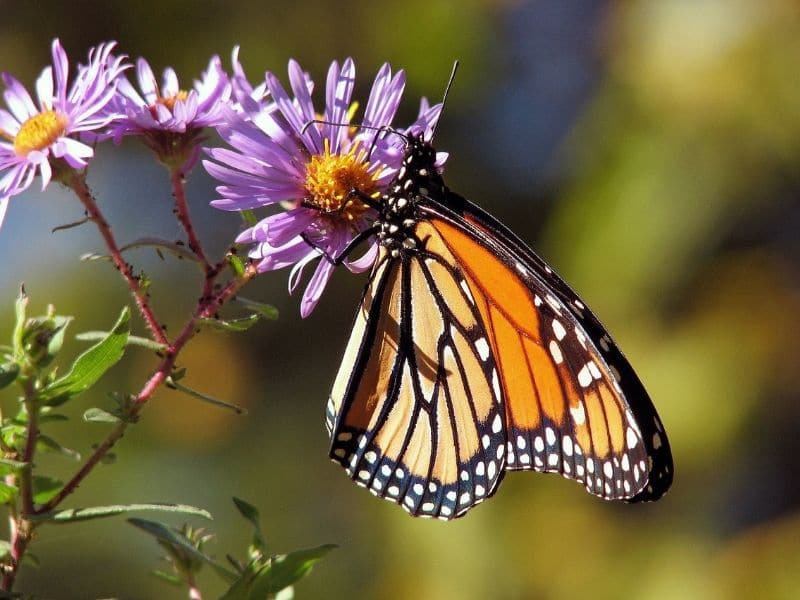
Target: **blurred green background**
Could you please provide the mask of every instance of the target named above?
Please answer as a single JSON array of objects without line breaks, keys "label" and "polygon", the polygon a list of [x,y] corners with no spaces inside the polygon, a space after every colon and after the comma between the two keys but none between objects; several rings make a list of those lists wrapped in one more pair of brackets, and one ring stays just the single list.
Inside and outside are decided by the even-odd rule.
[{"label": "blurred green background", "polygon": [[[454,58],[463,61],[435,143],[452,154],[446,168],[449,185],[507,222],[576,287],[609,327],[648,387],[670,435],[676,462],[676,483],[663,501],[652,505],[614,505],[597,500],[559,477],[512,473],[493,500],[453,524],[417,520],[355,487],[328,458],[323,409],[365,278],[340,271],[310,319],[299,319],[298,298],[286,296],[286,272],[263,275],[245,295],[280,306],[281,318],[238,336],[203,333],[182,357],[189,386],[249,407],[248,417],[235,417],[167,390],[160,392],[117,449],[118,464],[101,468],[74,494],[69,506],[136,501],[184,502],[206,507],[216,516],[214,554],[241,553],[249,531],[229,500],[234,493],[260,506],[271,547],[278,552],[330,542],[341,545],[296,590],[301,598],[791,598],[800,594],[800,435],[798,315],[800,308],[800,17],[794,0],[482,1],[411,0],[378,2],[279,1],[264,2],[1,2],[0,66],[30,84],[49,61],[49,41],[59,35],[72,59],[84,59],[89,45],[114,38],[131,57],[146,56],[157,70],[173,64],[185,82],[197,76],[216,52],[229,67],[229,51],[237,43],[252,81],[269,68],[284,78],[288,57],[296,57],[321,85],[329,60],[355,56],[362,95],[383,60],[407,70],[409,83],[400,124],[415,115],[418,96],[440,97]],[[128,298],[116,273],[104,262],[78,262],[79,254],[102,249],[96,231],[88,226],[50,234],[52,227],[82,218],[78,201],[53,186],[14,198],[0,234],[0,339],[11,335],[11,308],[22,280],[39,312],[50,302],[77,318],[72,331],[107,328]],[[184,598],[148,574],[161,554],[155,543],[120,519],[42,529],[33,549],[44,568],[23,570],[19,589],[54,598]],[[90,179],[120,241],[148,234],[177,238],[166,173],[136,144],[102,148]],[[199,277],[190,266],[142,250],[129,258],[152,277],[156,310],[174,329],[194,296]],[[240,227],[237,217],[208,208],[213,183],[199,170],[191,179],[190,200],[203,237],[221,253]],[[153,356],[135,349],[94,391],[71,406],[74,414],[104,402],[103,391],[135,391],[155,364]],[[50,432],[84,452],[105,433],[103,427],[75,420],[51,425]],[[44,457],[41,464],[64,477],[76,468],[66,458]],[[222,589],[209,572],[199,580],[211,598]],[[76,354],[83,346],[73,339],[65,350]]]}]

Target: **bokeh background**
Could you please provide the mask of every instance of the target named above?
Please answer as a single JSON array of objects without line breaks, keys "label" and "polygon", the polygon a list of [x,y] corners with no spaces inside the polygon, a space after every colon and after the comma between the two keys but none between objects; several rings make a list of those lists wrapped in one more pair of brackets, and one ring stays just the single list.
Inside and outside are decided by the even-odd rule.
[{"label": "bokeh background", "polygon": [[[300,320],[297,298],[286,294],[286,272],[263,276],[244,295],[279,306],[282,316],[241,335],[202,334],[180,361],[188,370],[187,385],[246,406],[250,415],[239,418],[166,390],[159,393],[117,449],[118,464],[99,468],[71,499],[70,506],[137,501],[183,502],[208,508],[215,516],[213,554],[241,553],[250,532],[229,501],[236,494],[258,505],[274,552],[332,542],[340,545],[296,590],[300,598],[788,598],[800,595],[800,381],[798,331],[800,296],[800,16],[793,0],[478,1],[414,0],[367,2],[308,0],[267,2],[145,1],[0,2],[0,66],[30,84],[49,61],[49,40],[59,35],[71,57],[83,59],[90,44],[113,38],[133,57],[144,55],[158,69],[173,64],[186,82],[200,73],[213,53],[227,58],[237,43],[252,81],[269,68],[284,77],[288,57],[297,57],[320,83],[331,58],[356,57],[362,95],[382,61],[407,69],[409,84],[399,123],[413,118],[420,95],[439,98],[456,57],[462,65],[435,142],[450,153],[448,183],[508,223],[576,287],[611,329],[650,391],[671,437],[676,466],[675,486],[662,502],[651,505],[614,505],[594,499],[560,477],[512,473],[492,500],[452,524],[417,520],[355,487],[328,458],[322,413],[364,279],[339,271],[313,316]],[[11,306],[23,280],[36,310],[50,303],[76,318],[73,331],[108,328],[129,297],[108,263],[78,261],[82,253],[102,250],[96,231],[88,226],[51,234],[50,229],[83,216],[79,203],[55,186],[14,198],[0,236],[0,340],[11,335]],[[146,573],[159,565],[156,544],[120,519],[41,529],[33,551],[44,566],[23,571],[19,588],[49,598],[184,598]],[[166,174],[135,144],[103,148],[92,167],[91,182],[121,241],[148,234],[177,238]],[[153,355],[134,349],[92,393],[75,401],[72,422],[52,424],[48,432],[85,453],[104,433],[103,426],[81,422],[82,409],[106,403],[104,391],[135,391],[155,364]],[[200,279],[191,266],[142,249],[129,258],[152,277],[156,311],[176,329]],[[237,217],[208,208],[214,185],[200,170],[191,178],[190,201],[204,239],[220,253],[241,227]],[[65,477],[76,467],[64,457],[42,457],[43,466]],[[209,572],[199,582],[212,598],[222,589]],[[64,351],[75,355],[84,346],[73,339]]]}]

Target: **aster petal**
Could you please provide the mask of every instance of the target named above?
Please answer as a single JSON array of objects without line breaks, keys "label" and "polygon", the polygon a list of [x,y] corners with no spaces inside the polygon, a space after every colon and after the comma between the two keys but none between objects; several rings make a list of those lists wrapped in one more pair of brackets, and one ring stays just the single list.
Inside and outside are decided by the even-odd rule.
[{"label": "aster petal", "polygon": [[53,107],[53,79],[51,67],[45,68],[37,79],[36,84],[36,91],[41,107]]},{"label": "aster petal", "polygon": [[91,158],[94,154],[94,150],[89,146],[77,140],[71,138],[63,137],[52,145],[53,156],[63,158],[72,168],[79,169],[85,167],[88,162],[84,159]]},{"label": "aster petal", "polygon": [[[301,270],[303,266],[318,256],[317,252],[309,247],[306,242],[299,237],[279,248],[275,248],[265,243],[259,245],[257,250],[263,259],[259,264],[258,268],[259,272],[284,268],[291,265],[299,266]],[[291,286],[292,278],[290,277],[290,292],[295,288]],[[249,255],[254,258],[253,254]]]},{"label": "aster petal", "polygon": [[143,58],[139,58],[136,63],[139,86],[143,93],[146,104],[152,104],[156,101],[159,94],[157,80],[148,62]]},{"label": "aster petal", "polygon": [[4,197],[0,197],[0,227],[2,226],[8,206],[9,199],[8,195]]},{"label": "aster petal", "polygon": [[318,132],[315,127],[309,127],[304,135],[303,130],[307,122],[295,106],[278,79],[271,73],[266,73],[266,83],[271,95],[274,99],[284,117],[294,133],[310,153],[315,154],[320,154],[323,150],[321,139]]},{"label": "aster petal", "polygon": [[58,38],[53,40],[52,47],[53,66],[55,71],[55,87],[56,97],[60,100],[66,100],[67,94],[67,86],[69,70],[68,58]]},{"label": "aster petal", "polygon": [[40,188],[44,191],[49,183],[51,179],[52,175],[52,169],[49,160],[45,159],[38,162],[39,170],[41,177],[42,183]]},{"label": "aster petal", "polygon": [[359,273],[371,268],[378,256],[378,245],[373,242],[369,246],[366,252],[358,259],[351,261],[344,261],[345,266],[353,273]]},{"label": "aster petal", "polygon": [[305,208],[296,208],[283,213],[279,213],[271,216],[264,220],[267,232],[266,241],[273,246],[280,246],[288,242],[305,231],[318,217],[318,214]]},{"label": "aster petal", "polygon": [[[318,250],[309,246],[303,240],[303,243],[306,247],[302,256],[296,263],[290,272],[288,287],[290,293],[293,293],[301,281],[303,272],[306,266],[312,261],[318,258],[322,253]],[[301,240],[303,239],[298,237],[297,240]],[[295,248],[296,252],[299,249]]]},{"label": "aster petal", "polygon": [[178,94],[180,90],[179,80],[176,72],[171,66],[164,69],[161,92],[161,96],[168,97]]},{"label": "aster petal", "polygon": [[0,130],[4,131],[12,136],[16,136],[17,132],[19,131],[20,125],[19,121],[15,118],[7,111],[3,109],[0,109]]},{"label": "aster petal", "polygon": [[307,137],[312,143],[317,152],[321,153],[323,150],[322,138],[317,127],[306,127],[308,123],[313,122],[317,117],[313,104],[308,83],[309,78],[296,61],[290,59],[288,71],[291,87],[297,101],[296,105],[299,113],[302,119],[302,123],[298,133]]},{"label": "aster petal", "polygon": [[383,127],[391,125],[393,119],[399,107],[400,101],[404,92],[406,79],[404,70],[399,70],[392,78],[388,64],[385,64],[377,74],[365,111],[364,124],[373,127]]},{"label": "aster petal", "polygon": [[6,89],[3,95],[7,105],[13,115],[20,123],[24,123],[28,118],[38,113],[38,111],[32,99],[27,91],[21,83],[8,73],[3,73],[2,76]]},{"label": "aster petal", "polygon": [[333,272],[333,265],[327,261],[321,259],[315,272],[308,284],[302,297],[300,310],[302,319],[308,317],[316,306]]},{"label": "aster petal", "polygon": [[325,119],[329,123],[325,125],[328,138],[331,142],[331,153],[338,153],[341,147],[341,142],[348,134],[348,127],[343,126],[348,123],[347,115],[355,82],[355,68],[352,58],[347,58],[344,62],[340,71],[336,62],[332,63],[328,73],[326,107]]}]

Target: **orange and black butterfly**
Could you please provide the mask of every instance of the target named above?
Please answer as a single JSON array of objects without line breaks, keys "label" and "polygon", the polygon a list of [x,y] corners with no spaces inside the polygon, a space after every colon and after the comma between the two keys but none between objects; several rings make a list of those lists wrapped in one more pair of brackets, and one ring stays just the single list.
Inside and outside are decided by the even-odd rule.
[{"label": "orange and black butterfly", "polygon": [[584,485],[587,491],[608,500],[642,501],[659,499],[668,489],[673,479],[671,452],[663,426],[640,380],[597,318],[563,280],[519,238],[489,214],[447,188],[436,167],[436,152],[422,136],[407,136],[403,167],[380,200],[377,228],[380,250],[355,318],[353,330],[327,406],[327,425],[331,438],[330,455],[355,482],[381,497],[399,504],[412,515],[449,520],[460,516],[493,494],[507,470],[526,470],[559,473]]}]

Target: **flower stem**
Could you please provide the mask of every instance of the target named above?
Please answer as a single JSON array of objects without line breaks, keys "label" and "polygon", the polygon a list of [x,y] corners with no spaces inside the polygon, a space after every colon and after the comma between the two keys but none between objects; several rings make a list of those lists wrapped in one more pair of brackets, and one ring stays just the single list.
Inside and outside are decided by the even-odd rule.
[{"label": "flower stem", "polygon": [[69,179],[68,184],[83,204],[87,212],[89,219],[95,223],[108,249],[113,263],[125,280],[139,310],[155,341],[165,345],[169,344],[161,326],[150,307],[148,299],[140,284],[139,279],[134,275],[132,267],[123,258],[112,232],[109,224],[100,210],[87,184],[83,175],[77,174]]},{"label": "flower stem", "polygon": [[10,591],[14,584],[22,558],[30,541],[36,524],[28,519],[34,512],[32,472],[32,467],[38,436],[38,422],[39,408],[36,402],[36,388],[32,378],[27,378],[23,384],[24,392],[24,403],[27,415],[26,440],[22,456],[18,458],[27,465],[21,469],[18,476],[10,475],[6,477],[6,483],[19,485],[20,509],[15,508],[10,511],[9,520],[10,559],[4,570],[0,588],[5,591]]},{"label": "flower stem", "polygon": [[207,275],[215,270],[209,261],[206,255],[202,245],[197,235],[190,217],[189,209],[185,193],[185,180],[182,169],[175,167],[170,169],[171,181],[175,203],[175,214],[187,234],[189,248],[198,258],[202,262]]},{"label": "flower stem", "polygon": [[[198,320],[213,316],[223,303],[234,295],[256,275],[255,265],[250,263],[242,276],[230,282],[214,296],[201,300],[195,313],[188,321],[173,343],[169,345],[159,366],[144,385],[131,406],[128,419],[117,424],[102,443],[98,446],[81,468],[50,501],[33,511],[36,514],[43,514],[53,510],[65,499],[72,494],[87,476],[124,434],[129,424],[135,421],[144,406],[170,374],[180,351],[196,332]],[[213,276],[206,278],[205,288],[213,288]]]}]

